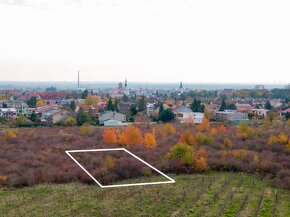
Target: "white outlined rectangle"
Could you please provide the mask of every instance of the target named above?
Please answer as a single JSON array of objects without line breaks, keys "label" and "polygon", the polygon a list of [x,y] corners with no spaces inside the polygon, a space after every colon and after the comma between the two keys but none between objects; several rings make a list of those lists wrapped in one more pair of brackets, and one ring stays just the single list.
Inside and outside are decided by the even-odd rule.
[{"label": "white outlined rectangle", "polygon": [[[171,178],[151,165],[124,148],[113,148],[111,149],[99,149],[79,150],[71,150],[65,151],[68,156],[85,172],[102,188],[125,187],[134,186],[152,185],[163,184],[170,184],[175,183],[175,180]],[[107,185],[103,185],[98,181],[81,165],[70,153],[92,152],[105,152],[108,151],[124,151],[143,163],[155,171],[163,176],[169,180],[170,181],[153,182],[143,183],[127,184]]]}]

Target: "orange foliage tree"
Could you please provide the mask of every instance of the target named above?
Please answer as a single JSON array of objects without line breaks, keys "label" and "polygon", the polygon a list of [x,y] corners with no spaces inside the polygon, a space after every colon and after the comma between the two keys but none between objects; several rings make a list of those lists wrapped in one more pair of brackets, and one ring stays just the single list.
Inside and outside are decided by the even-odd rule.
[{"label": "orange foliage tree", "polygon": [[197,150],[196,155],[194,162],[195,170],[198,171],[203,171],[208,170],[209,166],[208,168],[207,159],[207,154],[205,149],[203,148],[201,148]]},{"label": "orange foliage tree", "polygon": [[36,107],[40,107],[45,105],[45,101],[43,100],[37,100]]},{"label": "orange foliage tree", "polygon": [[181,136],[180,135],[179,142],[182,143],[189,145],[194,145],[195,141],[194,137],[193,136],[189,130],[185,131]]},{"label": "orange foliage tree", "polygon": [[104,143],[109,144],[117,144],[117,136],[116,129],[105,129],[103,132],[103,139]]},{"label": "orange foliage tree", "polygon": [[143,139],[142,134],[139,128],[138,128],[133,125],[130,125],[126,127],[119,135],[118,143],[122,145],[132,145],[141,144],[143,143]]},{"label": "orange foliage tree", "polygon": [[218,126],[217,125],[216,129],[218,133],[225,133],[227,131],[226,127],[222,124]]}]

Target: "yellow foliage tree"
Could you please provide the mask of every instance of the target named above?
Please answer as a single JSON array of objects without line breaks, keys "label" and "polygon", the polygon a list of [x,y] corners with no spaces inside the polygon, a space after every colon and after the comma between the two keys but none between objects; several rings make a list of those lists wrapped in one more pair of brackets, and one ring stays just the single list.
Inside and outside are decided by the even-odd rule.
[{"label": "yellow foliage tree", "polygon": [[86,104],[89,105],[94,105],[100,102],[101,101],[101,97],[100,96],[96,96],[91,95],[87,96],[87,97],[85,101]]},{"label": "yellow foliage tree", "polygon": [[210,129],[210,124],[209,120],[205,117],[204,117],[201,123],[198,125],[197,130],[200,132],[204,132],[208,131],[209,127]]},{"label": "yellow foliage tree", "polygon": [[65,122],[66,126],[67,126],[71,127],[76,125],[76,119],[72,117],[68,117]]},{"label": "yellow foliage tree", "polygon": [[173,134],[173,136],[176,132],[176,130],[172,124],[168,123],[165,124],[165,125],[160,128],[159,132],[162,138],[165,139],[167,138],[169,134]]},{"label": "yellow foliage tree", "polygon": [[223,144],[226,150],[227,149],[231,149],[232,148],[232,144],[231,140],[227,137],[225,139],[224,137]]},{"label": "yellow foliage tree", "polygon": [[239,136],[244,140],[248,139],[248,138],[253,136],[254,132],[252,128],[248,126],[248,124],[246,122],[242,121],[238,127],[238,136]]},{"label": "yellow foliage tree", "polygon": [[45,105],[45,101],[43,100],[37,100],[36,107],[40,107]]},{"label": "yellow foliage tree", "polygon": [[4,132],[4,136],[3,137],[4,141],[6,141],[10,139],[16,138],[17,136],[17,135],[16,131],[12,129],[9,129]]},{"label": "yellow foliage tree", "polygon": [[210,135],[212,136],[216,136],[217,133],[217,129],[216,128],[212,128],[210,131]]},{"label": "yellow foliage tree", "polygon": [[155,133],[154,131],[152,132],[146,133],[144,137],[144,145],[148,148],[155,148],[157,143],[156,142]]},{"label": "yellow foliage tree", "polygon": [[271,136],[268,140],[268,144],[271,145],[278,143],[278,138],[275,136]]},{"label": "yellow foliage tree", "polygon": [[277,138],[279,143],[283,144],[287,144],[289,139],[288,139],[287,135],[283,134],[285,133],[280,133],[278,137]]},{"label": "yellow foliage tree", "polygon": [[267,116],[266,116],[263,121],[263,128],[267,129],[271,127],[271,122],[269,117]]},{"label": "yellow foliage tree", "polygon": [[80,134],[83,136],[91,136],[93,133],[93,128],[92,126],[88,124],[84,124],[84,125],[80,127]]}]

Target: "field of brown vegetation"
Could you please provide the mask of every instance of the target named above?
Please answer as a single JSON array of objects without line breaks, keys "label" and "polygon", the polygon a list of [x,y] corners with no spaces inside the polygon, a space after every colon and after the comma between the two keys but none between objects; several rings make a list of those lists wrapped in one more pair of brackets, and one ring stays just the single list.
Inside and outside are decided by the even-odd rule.
[{"label": "field of brown vegetation", "polygon": [[[27,128],[1,129],[0,146],[0,184],[4,186],[30,186],[41,183],[66,183],[74,181],[79,181],[85,183],[94,183],[65,153],[66,150],[124,147],[157,168],[166,173],[197,173],[209,170],[221,171],[239,171],[256,174],[262,177],[274,186],[290,189],[290,131],[288,127],[254,126],[249,127],[245,123],[238,126],[225,126],[218,124],[212,125],[208,121],[198,126],[174,124],[160,125],[141,125],[115,129],[87,126],[77,127]],[[95,165],[94,174],[97,176],[101,174],[105,181],[109,183],[127,178],[134,178],[148,175],[148,170],[140,171],[137,164],[135,165],[130,156],[125,156],[120,160],[127,163],[126,168],[119,165],[119,161],[109,157],[105,158],[92,158],[87,161]]]}]

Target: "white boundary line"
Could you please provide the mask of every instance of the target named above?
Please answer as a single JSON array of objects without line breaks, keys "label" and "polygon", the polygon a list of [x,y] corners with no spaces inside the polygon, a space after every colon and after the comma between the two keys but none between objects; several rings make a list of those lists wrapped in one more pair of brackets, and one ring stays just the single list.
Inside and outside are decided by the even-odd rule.
[{"label": "white boundary line", "polygon": [[[112,148],[110,149],[98,149],[78,150],[71,150],[65,151],[68,156],[85,172],[102,188],[124,187],[135,186],[151,185],[164,184],[168,184],[175,183],[175,180],[171,178],[162,172],[143,160],[126,149],[124,148]],[[124,151],[143,163],[152,169],[168,179],[169,179],[169,181],[155,182],[141,183],[129,184],[109,185],[103,185],[98,181],[81,165],[70,153],[92,152],[105,152],[108,151]]]}]

